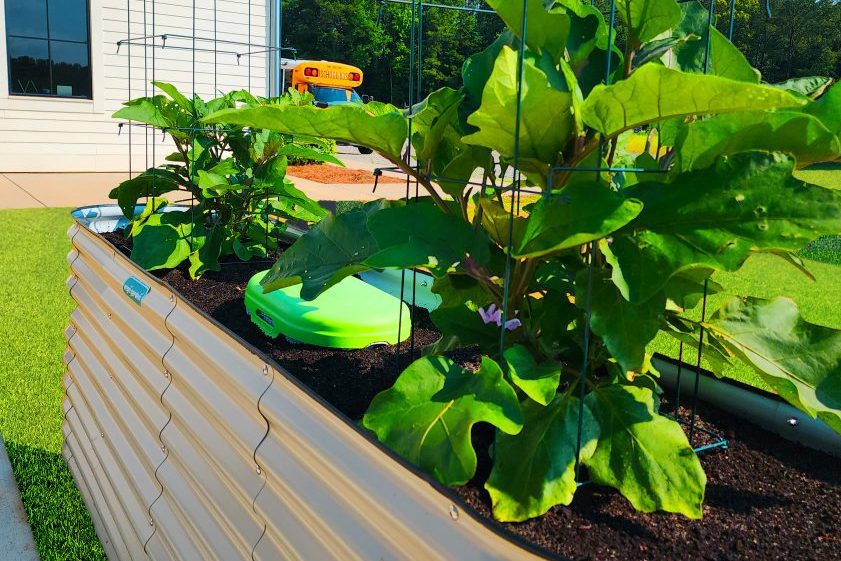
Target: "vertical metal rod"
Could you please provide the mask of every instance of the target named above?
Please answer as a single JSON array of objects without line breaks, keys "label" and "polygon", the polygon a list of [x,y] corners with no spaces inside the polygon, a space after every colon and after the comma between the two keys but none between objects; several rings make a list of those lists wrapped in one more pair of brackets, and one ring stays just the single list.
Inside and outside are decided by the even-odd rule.
[{"label": "vertical metal rod", "polygon": [[[191,145],[187,151],[188,155],[192,153],[192,157],[195,158],[195,127],[198,116],[195,108],[196,90],[196,0],[192,0],[192,43],[191,47],[192,65],[192,111],[193,123],[189,135]],[[194,214],[195,204],[195,197],[191,189],[190,211],[191,223],[195,225],[195,218]],[[194,239],[193,232],[194,228],[190,227],[189,244],[191,252],[194,250]],[[188,160],[188,181],[191,181],[193,174],[193,162]]]},{"label": "vertical metal rod", "polygon": [[707,38],[705,47],[704,64],[704,74],[708,74],[709,70],[712,29],[714,22],[715,7],[714,0],[709,0],[708,17],[708,21],[706,33],[707,33]]},{"label": "vertical metal rod", "polygon": [[217,67],[217,0],[213,0],[213,85],[213,91],[211,97],[218,95],[217,90],[218,90]]},{"label": "vertical metal rod", "polygon": [[[129,121],[128,132],[128,178],[132,179],[132,155],[133,151],[132,136],[132,130],[131,121]],[[131,70],[132,66],[131,49],[131,45],[132,41],[128,41],[127,48],[127,72],[128,76],[127,97],[130,101],[131,97]],[[131,38],[131,11],[130,0],[126,0],[127,28],[127,37]]]},{"label": "vertical metal rod", "polygon": [[705,320],[708,288],[708,279],[704,280],[704,293],[702,303],[701,325],[700,329],[695,375],[694,388],[692,400],[690,423],[690,432],[689,437],[690,445],[694,446],[694,438],[698,398],[699,384],[704,336],[705,332],[703,325]]},{"label": "vertical metal rod", "polygon": [[282,61],[282,0],[274,0],[274,44],[275,50],[272,56],[274,91],[271,95],[279,97],[282,94],[280,77],[282,73],[281,65]]},{"label": "vertical metal rod", "polygon": [[247,88],[250,93],[251,91],[251,54],[252,48],[250,47],[251,43],[251,0],[248,0],[247,16],[248,20],[247,24],[248,42],[249,45],[247,55],[248,70],[247,73]]},{"label": "vertical metal rod", "polygon": [[[155,0],[151,0],[151,7],[152,11],[151,15],[152,35],[152,95],[154,96],[156,76],[156,40],[155,36],[156,20],[156,13]],[[152,159],[151,166],[154,167],[157,165],[156,156],[156,149],[155,136],[153,132],[152,139]],[[151,185],[152,183],[152,209],[155,209],[155,189],[156,175],[153,175]]]},{"label": "vertical metal rod", "polygon": [[735,10],[736,0],[730,0],[729,15],[729,25],[728,38],[732,43],[734,32],[735,14]]},{"label": "vertical metal rod", "polygon": [[[514,174],[514,193],[510,202],[508,232],[508,247],[512,247],[514,216],[514,199],[518,194],[521,187],[521,174],[518,167],[519,161],[521,123],[524,68],[524,59],[526,46],[525,39],[527,31],[527,12],[528,0],[523,0],[522,7],[522,20],[520,34],[520,43],[518,52],[517,75],[517,91],[515,120],[513,164]],[[504,351],[505,345],[506,324],[509,316],[509,308],[512,259],[510,249],[505,255],[505,268],[503,280],[503,296],[500,327],[499,344],[499,352],[501,356]]]},{"label": "vertical metal rod", "polygon": [[675,389],[676,393],[674,407],[674,415],[676,420],[680,420],[680,413],[679,409],[680,405],[681,389],[681,379],[683,367],[683,354],[684,344],[681,340],[679,344],[679,351]]},{"label": "vertical metal rod", "polygon": [[[414,93],[415,57],[416,35],[415,31],[416,19],[416,6],[421,0],[411,0],[410,39],[410,56],[408,72],[409,76],[408,89],[408,106],[409,110],[407,140],[407,147],[404,160],[408,167],[411,163],[411,157],[412,145],[411,143],[413,119],[411,113],[414,102]],[[402,325],[403,299],[405,292],[405,282],[406,280],[405,269],[402,269],[401,276],[398,322],[398,335],[397,352],[399,358],[399,353]],[[411,178],[407,174],[406,181],[405,201],[408,206],[410,199],[410,188]]]},{"label": "vertical metal rod", "polygon": [[[423,47],[423,4],[422,0],[418,2],[418,7],[417,50],[417,56],[416,65],[417,69],[416,90],[415,101],[423,100],[422,89]],[[415,346],[415,328],[416,306],[416,293],[417,271],[413,267],[412,274],[412,299],[410,309],[410,351],[409,353],[410,361],[414,360]],[[419,181],[416,177],[414,182],[415,192],[414,198],[417,202],[419,194]],[[416,161],[416,175],[420,174],[420,163]],[[401,290],[401,301],[403,296],[402,288]],[[409,136],[411,142],[411,133]]]},{"label": "vertical metal rod", "polygon": [[[148,77],[148,71],[149,67],[148,60],[148,42],[144,39],[143,44],[144,74],[143,84],[144,92],[144,97],[148,97],[148,86],[149,82]],[[149,143],[148,139],[149,133],[149,127],[144,127],[144,160],[145,168],[149,169]],[[148,36],[147,17],[147,1],[143,0],[143,35]],[[146,195],[148,200],[148,189]]]},{"label": "vertical metal rod", "polygon": [[[590,327],[592,296],[593,274],[593,265],[595,250],[595,242],[588,242],[587,253],[588,284],[586,294],[583,357],[579,383],[579,409],[575,461],[575,480],[580,482],[580,475],[581,465],[580,456],[582,445],[583,430],[584,400],[586,392],[587,372],[589,368],[590,339],[591,333]],[[609,86],[611,70],[613,34],[615,25],[616,5],[616,0],[612,0],[610,10],[610,22],[607,42],[604,84]],[[604,152],[604,141],[600,140],[599,158]],[[599,172],[596,171],[597,179],[599,181]]]}]

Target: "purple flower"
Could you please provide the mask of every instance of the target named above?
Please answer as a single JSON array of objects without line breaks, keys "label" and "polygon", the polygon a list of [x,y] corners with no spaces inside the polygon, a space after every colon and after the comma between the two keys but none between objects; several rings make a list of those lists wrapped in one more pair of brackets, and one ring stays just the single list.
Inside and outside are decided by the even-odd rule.
[{"label": "purple flower", "polygon": [[[502,310],[496,307],[496,305],[492,303],[486,308],[488,309],[479,308],[478,312],[484,323],[487,324],[493,323],[498,326],[502,326]],[[505,328],[510,331],[513,331],[522,325],[519,319],[514,318],[505,322]],[[515,316],[517,313],[515,310]]]},{"label": "purple flower", "polygon": [[497,309],[496,305],[492,303],[488,306],[487,311],[483,308],[479,308],[478,311],[479,314],[485,324],[494,323],[497,325],[501,325],[501,310]]}]

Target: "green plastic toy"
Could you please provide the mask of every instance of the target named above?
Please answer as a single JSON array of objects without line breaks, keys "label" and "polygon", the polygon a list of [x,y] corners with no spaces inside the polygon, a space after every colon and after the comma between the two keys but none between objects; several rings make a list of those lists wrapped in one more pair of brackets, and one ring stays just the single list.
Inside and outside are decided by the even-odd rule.
[{"label": "green plastic toy", "polygon": [[267,336],[274,338],[283,335],[291,340],[312,345],[344,349],[356,349],[378,344],[397,344],[399,331],[400,341],[406,340],[412,331],[408,306],[395,297],[372,286],[355,277],[347,277],[311,301],[303,300],[300,296],[300,284],[288,287],[264,294],[260,282],[267,271],[263,271],[250,278],[245,295],[245,305],[251,319]]}]

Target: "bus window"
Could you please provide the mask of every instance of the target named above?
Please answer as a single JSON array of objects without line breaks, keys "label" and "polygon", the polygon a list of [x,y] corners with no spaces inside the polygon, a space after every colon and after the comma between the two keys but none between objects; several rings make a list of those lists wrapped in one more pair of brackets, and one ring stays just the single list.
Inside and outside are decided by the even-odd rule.
[{"label": "bus window", "polygon": [[354,90],[342,88],[310,85],[310,90],[314,95],[316,103],[322,103],[330,105],[337,104],[344,104],[356,102],[362,102],[361,98]]}]

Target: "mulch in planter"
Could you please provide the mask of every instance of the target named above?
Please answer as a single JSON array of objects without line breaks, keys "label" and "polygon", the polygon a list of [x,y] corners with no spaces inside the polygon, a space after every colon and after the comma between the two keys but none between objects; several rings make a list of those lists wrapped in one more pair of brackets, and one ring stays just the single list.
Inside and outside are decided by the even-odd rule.
[{"label": "mulch in planter", "polygon": [[[841,559],[841,460],[783,439],[705,404],[700,404],[700,425],[729,439],[729,450],[700,454],[708,478],[703,520],[695,521],[664,513],[645,514],[636,512],[624,498],[612,489],[591,485],[580,488],[571,507],[555,507],[543,517],[523,523],[494,524],[546,550],[570,559],[600,561],[613,560],[668,561],[807,560],[832,561]],[[376,393],[388,388],[409,360],[409,344],[368,350],[340,351],[286,343],[285,339],[269,340],[247,317],[242,298],[249,277],[269,264],[230,262],[218,273],[207,273],[200,281],[190,280],[185,268],[155,273],[199,308],[268,355],[350,418],[359,419]],[[489,428],[477,424],[472,438],[480,460],[476,477],[468,485],[452,490],[480,516],[491,520],[489,497],[482,486],[491,468],[487,451],[493,435]],[[433,342],[438,335],[424,310],[416,312],[415,347]],[[451,356],[465,366],[478,364],[478,354],[465,350]],[[104,235],[127,254],[126,241],[118,234]],[[664,399],[663,410],[671,412],[671,405]]]},{"label": "mulch in planter", "polygon": [[[374,183],[375,177],[372,171],[346,168],[330,164],[310,164],[306,165],[291,165],[287,167],[287,173],[293,180],[297,177],[325,184],[361,184],[370,185]],[[379,179],[379,183],[386,184],[405,184],[407,180],[384,174]]]}]

